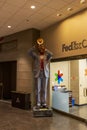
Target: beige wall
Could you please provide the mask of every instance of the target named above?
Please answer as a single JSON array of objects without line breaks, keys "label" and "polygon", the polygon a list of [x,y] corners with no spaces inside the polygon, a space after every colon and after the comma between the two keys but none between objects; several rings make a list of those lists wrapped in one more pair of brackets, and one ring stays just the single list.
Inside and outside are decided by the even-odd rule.
[{"label": "beige wall", "polygon": [[[46,45],[49,49],[50,50],[52,51],[54,56],[53,55],[54,60],[55,58],[66,57],[74,56],[76,55],[87,54],[87,47],[85,48],[84,48],[81,46],[83,48],[69,51],[62,51],[62,44],[66,44],[68,46],[72,43],[70,42],[76,41],[77,43],[81,43],[84,39],[86,40],[84,45],[87,46],[87,23],[86,25],[87,17],[87,10],[83,10],[85,11],[79,12],[79,13],[72,16],[46,29],[41,32],[41,37],[43,37],[46,43]],[[78,80],[75,80],[75,82],[73,82],[71,86],[71,90],[73,91],[73,95],[76,99],[76,103],[79,104],[80,102],[80,104],[84,104],[84,103],[83,99],[79,98],[79,95],[81,95],[79,91],[79,87]],[[79,99],[81,99],[81,103],[80,100]],[[50,87],[51,89],[51,86]],[[51,94],[51,91],[50,92]]]},{"label": "beige wall", "polygon": [[75,98],[75,104],[79,104],[79,60],[73,60],[71,61],[70,62],[70,88],[72,91],[72,97]]},{"label": "beige wall", "polygon": [[[53,58],[65,57],[74,55],[85,54],[87,53],[87,48],[75,50],[68,51],[66,52],[62,52],[62,44],[64,44],[68,45],[73,41],[81,42],[84,38],[85,39],[87,40],[87,23],[86,25],[87,19],[87,10],[84,11],[79,13],[59,23],[55,24],[55,25],[48,28],[42,31],[41,32],[41,37],[43,37],[46,43],[47,48],[51,51],[53,52],[54,56]],[[12,50],[4,52],[0,52],[0,61],[6,61],[17,60],[17,83],[16,90],[21,91],[25,91],[29,92],[33,94],[33,83],[32,66],[32,61],[27,54],[28,49],[30,48],[35,41],[36,38],[39,37],[39,31],[35,29],[31,29],[29,30],[23,31],[19,33],[18,33],[5,37],[3,41],[0,42],[1,43],[8,42],[16,39],[17,41],[17,48],[14,50]]]},{"label": "beige wall", "polygon": [[[4,38],[0,43],[2,46],[4,48],[4,47],[7,48],[7,45],[4,43],[8,43],[8,47],[7,51],[4,50],[3,48],[1,52],[0,53],[0,62],[7,61],[17,61],[17,75],[16,90],[18,91],[22,91],[31,93],[31,98],[33,103],[33,89],[34,85],[33,80],[32,63],[32,60],[30,56],[28,56],[28,49],[34,44],[35,40],[39,37],[40,33],[40,31],[35,29],[31,29],[24,31],[8,36],[4,37]],[[14,46],[13,44],[17,44],[16,48],[10,49],[10,48]],[[11,43],[15,40],[16,41],[15,43]],[[9,44],[10,43],[12,44]]]},{"label": "beige wall", "polygon": [[[79,13],[69,18],[68,18],[61,22],[56,24],[55,25],[50,27],[46,29],[41,32],[41,35],[45,40],[47,47],[53,52],[54,56],[54,58],[64,57],[76,55],[82,54],[86,54],[87,52],[87,48],[75,50],[68,51],[66,52],[62,52],[62,44],[64,44],[64,42],[67,46],[68,45],[73,41],[82,42],[83,39],[86,39],[87,40],[87,23],[86,25],[87,17],[87,10],[84,11]],[[87,41],[86,42],[85,44],[87,45]]]}]

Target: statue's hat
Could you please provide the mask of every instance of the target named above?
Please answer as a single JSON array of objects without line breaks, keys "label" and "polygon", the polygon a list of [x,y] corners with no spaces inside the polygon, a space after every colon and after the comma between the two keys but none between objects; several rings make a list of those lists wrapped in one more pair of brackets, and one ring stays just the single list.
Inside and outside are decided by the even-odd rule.
[{"label": "statue's hat", "polygon": [[44,42],[43,38],[38,38],[37,40],[37,44],[41,45],[41,44],[45,43]]}]

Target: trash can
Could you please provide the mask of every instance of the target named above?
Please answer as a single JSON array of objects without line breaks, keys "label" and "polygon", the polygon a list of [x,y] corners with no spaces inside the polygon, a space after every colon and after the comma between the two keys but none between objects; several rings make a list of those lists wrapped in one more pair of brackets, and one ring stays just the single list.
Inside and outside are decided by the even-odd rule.
[{"label": "trash can", "polygon": [[76,105],[75,104],[75,98],[72,98],[72,106]]}]

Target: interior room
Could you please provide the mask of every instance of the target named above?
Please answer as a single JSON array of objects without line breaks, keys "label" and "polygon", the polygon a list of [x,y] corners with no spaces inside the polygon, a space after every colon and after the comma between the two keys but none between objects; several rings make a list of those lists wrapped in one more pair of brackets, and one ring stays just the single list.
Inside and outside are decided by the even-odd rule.
[{"label": "interior room", "polygon": [[[58,130],[56,129],[65,130],[72,130],[75,128],[79,130],[87,129],[87,127],[80,123],[82,123],[67,117],[62,114],[66,114],[74,117],[78,117],[87,124],[87,0],[27,0],[0,0],[0,114],[2,118],[0,118],[0,128],[7,130],[20,130],[18,129],[24,130],[28,130],[32,128],[31,130]],[[28,52],[30,48],[35,47],[36,42],[38,38],[44,39],[45,47],[53,53],[53,56],[50,63],[50,76],[49,80],[47,96],[48,96],[47,102],[48,108],[55,110],[52,118],[34,118],[33,115],[33,109],[32,109],[35,104],[36,99],[35,98],[35,88],[36,86],[34,82],[33,69],[33,62],[31,57],[29,57]],[[44,56],[41,56],[42,60],[42,66],[43,62]]]},{"label": "interior room", "polygon": [[[83,58],[82,60],[80,56],[80,59],[73,57],[73,59],[68,60],[66,59],[65,61],[57,60],[53,62],[51,62],[50,67],[50,90],[52,98],[51,98],[50,102],[52,107],[61,111],[63,111],[70,114],[75,115],[79,117],[84,118],[86,119],[87,117],[86,111],[87,107],[87,70],[87,58]],[[61,94],[57,91],[64,92],[66,93]],[[67,92],[69,93],[67,98]],[[60,94],[59,96],[57,95]]]}]

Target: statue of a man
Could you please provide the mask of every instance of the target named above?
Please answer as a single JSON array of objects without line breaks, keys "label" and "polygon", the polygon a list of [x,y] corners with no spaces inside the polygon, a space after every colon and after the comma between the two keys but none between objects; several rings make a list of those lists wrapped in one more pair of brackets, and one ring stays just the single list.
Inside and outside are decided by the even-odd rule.
[{"label": "statue of a man", "polygon": [[36,43],[35,46],[34,46],[30,49],[29,49],[28,53],[34,60],[34,67],[33,69],[35,81],[36,95],[36,105],[38,108],[43,107],[47,107],[47,90],[49,75],[49,64],[53,54],[49,50],[45,48],[44,40],[42,38],[38,38]]}]

